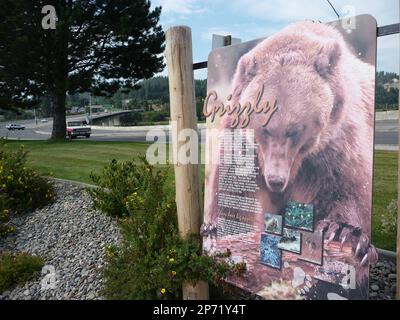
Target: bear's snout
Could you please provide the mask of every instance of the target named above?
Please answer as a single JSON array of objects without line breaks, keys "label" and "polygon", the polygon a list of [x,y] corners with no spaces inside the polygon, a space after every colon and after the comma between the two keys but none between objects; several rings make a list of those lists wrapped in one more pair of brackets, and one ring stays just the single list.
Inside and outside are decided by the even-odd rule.
[{"label": "bear's snout", "polygon": [[271,191],[276,193],[283,192],[286,184],[286,179],[282,177],[275,175],[269,175],[267,178],[267,184]]}]

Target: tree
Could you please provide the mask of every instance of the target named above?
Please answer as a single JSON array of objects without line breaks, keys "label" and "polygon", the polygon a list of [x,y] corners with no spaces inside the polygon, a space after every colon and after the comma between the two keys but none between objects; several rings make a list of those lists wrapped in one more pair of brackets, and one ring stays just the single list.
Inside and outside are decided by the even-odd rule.
[{"label": "tree", "polygon": [[[111,95],[121,88],[134,88],[140,80],[151,78],[154,74],[162,71],[164,67],[162,55],[164,48],[164,34],[159,23],[161,7],[151,8],[150,0],[1,0],[0,5],[0,102],[2,106],[31,105],[36,104],[41,96],[51,96],[53,104],[53,138],[65,138],[65,110],[66,94],[89,91],[96,95]],[[54,7],[56,16],[46,7],[43,15],[42,10],[47,4]]]}]

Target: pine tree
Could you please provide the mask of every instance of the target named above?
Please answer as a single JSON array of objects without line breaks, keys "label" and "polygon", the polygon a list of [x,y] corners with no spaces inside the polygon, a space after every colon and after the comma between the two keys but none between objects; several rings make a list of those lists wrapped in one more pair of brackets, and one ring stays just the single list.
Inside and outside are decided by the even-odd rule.
[{"label": "pine tree", "polygon": [[[96,95],[114,94],[119,88],[134,88],[140,80],[149,78],[164,69],[162,54],[163,50],[164,34],[159,23],[161,7],[151,8],[150,1],[141,0],[0,0],[0,107],[33,106],[42,96],[50,96],[53,104],[53,127],[52,138],[65,138],[66,117],[65,112],[66,94],[89,91]],[[50,12],[41,13],[46,4],[54,7],[57,16],[52,16]],[[42,19],[46,28],[54,23],[55,29],[43,29]]]}]

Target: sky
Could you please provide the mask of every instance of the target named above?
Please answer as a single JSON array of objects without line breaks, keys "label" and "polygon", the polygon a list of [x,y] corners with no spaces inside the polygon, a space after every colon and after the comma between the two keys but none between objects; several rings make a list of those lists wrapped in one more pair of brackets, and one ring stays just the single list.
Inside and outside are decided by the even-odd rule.
[{"label": "sky", "polygon": [[[239,39],[243,42],[272,35],[291,23],[302,20],[308,19],[326,22],[337,20],[337,16],[326,0],[152,0],[152,6],[162,6],[162,12],[160,22],[165,31],[171,26],[184,25],[191,27],[192,31],[193,50],[194,62],[198,62],[207,60],[208,55],[212,48],[212,34],[229,35]],[[391,24],[399,22],[399,0],[330,0],[341,17],[352,16],[362,14],[370,14],[376,18],[379,26]],[[399,73],[400,66],[399,53],[400,35],[395,35],[378,38],[378,61],[377,70],[382,71]],[[203,79],[207,77],[206,70],[194,72],[197,79]]]}]

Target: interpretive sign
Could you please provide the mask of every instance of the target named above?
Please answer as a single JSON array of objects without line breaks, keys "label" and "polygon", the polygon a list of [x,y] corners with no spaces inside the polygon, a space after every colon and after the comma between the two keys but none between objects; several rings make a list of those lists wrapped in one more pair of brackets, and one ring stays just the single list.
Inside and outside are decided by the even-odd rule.
[{"label": "interpretive sign", "polygon": [[231,251],[230,261],[247,263],[244,275],[228,278],[229,282],[267,299],[368,299],[369,263],[376,260],[376,249],[370,244],[371,224],[376,46],[376,20],[369,15],[353,17],[350,25],[347,20],[325,24],[311,21],[295,23],[271,37],[213,50],[208,60],[208,92],[203,111],[207,119],[205,214],[202,229],[204,250],[211,253]]}]

